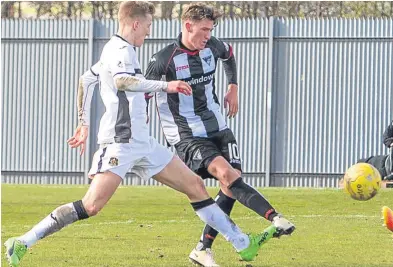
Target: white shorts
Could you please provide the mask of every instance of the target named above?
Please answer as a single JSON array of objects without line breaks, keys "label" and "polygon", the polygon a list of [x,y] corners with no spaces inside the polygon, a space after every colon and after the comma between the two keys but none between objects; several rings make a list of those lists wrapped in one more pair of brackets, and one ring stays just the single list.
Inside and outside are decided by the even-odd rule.
[{"label": "white shorts", "polygon": [[105,145],[101,145],[98,151],[94,155],[91,168],[89,172],[89,177],[93,178],[95,174],[109,171],[118,175],[123,179],[128,171],[146,180],[155,175],[165,168],[172,159],[174,155],[171,151],[160,144],[151,136],[147,142],[143,142],[132,140],[131,143],[113,143]]}]

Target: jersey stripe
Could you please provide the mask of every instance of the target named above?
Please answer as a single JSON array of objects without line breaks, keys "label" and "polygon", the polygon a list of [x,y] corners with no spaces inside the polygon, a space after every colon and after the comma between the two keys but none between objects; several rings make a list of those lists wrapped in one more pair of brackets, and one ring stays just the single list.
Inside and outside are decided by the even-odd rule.
[{"label": "jersey stripe", "polygon": [[129,102],[127,98],[126,93],[123,91],[119,91],[118,90],[117,95],[119,99],[118,106],[118,110],[116,122],[115,127],[115,134],[114,139],[116,143],[128,143],[131,138],[131,121],[129,107]]}]

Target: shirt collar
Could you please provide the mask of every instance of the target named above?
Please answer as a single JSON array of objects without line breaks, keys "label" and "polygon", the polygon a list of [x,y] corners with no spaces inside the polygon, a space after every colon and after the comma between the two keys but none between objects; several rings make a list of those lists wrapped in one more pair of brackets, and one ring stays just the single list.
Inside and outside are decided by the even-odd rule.
[{"label": "shirt collar", "polygon": [[130,45],[135,49],[135,46],[131,45],[129,42],[119,35],[118,34],[114,34],[113,36],[118,38]]},{"label": "shirt collar", "polygon": [[180,49],[181,50],[186,53],[190,55],[197,55],[199,52],[199,50],[191,50],[189,49],[181,42],[182,38],[182,33],[180,33],[177,38],[176,40],[176,44]]}]

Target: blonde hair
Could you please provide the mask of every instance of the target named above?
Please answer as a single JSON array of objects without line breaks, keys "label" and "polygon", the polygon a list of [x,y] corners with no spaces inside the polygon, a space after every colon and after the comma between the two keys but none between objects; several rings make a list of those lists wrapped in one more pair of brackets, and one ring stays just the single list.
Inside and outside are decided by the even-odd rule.
[{"label": "blonde hair", "polygon": [[147,16],[145,15],[150,14],[153,16],[155,12],[155,8],[153,4],[149,2],[143,1],[126,1],[121,3],[119,8],[118,17],[119,22],[121,22],[128,19],[132,19],[138,16]]},{"label": "blonde hair", "polygon": [[204,19],[208,19],[213,21],[215,25],[216,23],[217,25],[217,21],[222,15],[221,11],[215,8],[204,3],[192,3],[185,7],[184,12],[181,17],[182,21],[188,20],[195,21],[200,21]]}]

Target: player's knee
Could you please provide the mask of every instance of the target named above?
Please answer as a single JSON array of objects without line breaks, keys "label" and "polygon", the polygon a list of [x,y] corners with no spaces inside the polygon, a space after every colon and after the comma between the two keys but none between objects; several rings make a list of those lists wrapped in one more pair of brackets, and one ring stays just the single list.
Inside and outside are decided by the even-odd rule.
[{"label": "player's knee", "polygon": [[221,181],[219,182],[225,186],[229,186],[232,183],[239,177],[235,170],[231,168],[227,167],[226,167],[224,168],[223,168],[218,171],[218,176],[220,176],[215,178],[217,178]]}]

